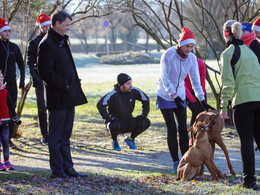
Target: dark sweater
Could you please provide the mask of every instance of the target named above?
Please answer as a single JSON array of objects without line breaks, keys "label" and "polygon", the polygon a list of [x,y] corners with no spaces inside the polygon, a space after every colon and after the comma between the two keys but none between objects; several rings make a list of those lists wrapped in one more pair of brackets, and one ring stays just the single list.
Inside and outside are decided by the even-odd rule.
[{"label": "dark sweater", "polygon": [[[0,40],[0,68],[2,71],[2,73],[4,76],[5,81],[10,82],[8,83],[16,81],[16,62],[20,71],[20,83],[19,88],[23,88],[24,86],[25,73],[25,69],[23,60],[22,55],[18,46],[10,41],[8,40],[6,41]],[[7,58],[7,62],[6,60]]]},{"label": "dark sweater", "polygon": [[114,90],[111,91],[101,98],[97,104],[97,107],[103,119],[104,119],[108,122],[112,120],[112,117],[117,117],[115,118],[121,119],[129,117],[131,117],[135,107],[135,101],[138,100],[142,102],[142,115],[146,117],[148,117],[147,116],[149,112],[149,99],[147,95],[138,88],[134,87],[132,88],[131,92],[122,92],[117,84],[114,86]]}]

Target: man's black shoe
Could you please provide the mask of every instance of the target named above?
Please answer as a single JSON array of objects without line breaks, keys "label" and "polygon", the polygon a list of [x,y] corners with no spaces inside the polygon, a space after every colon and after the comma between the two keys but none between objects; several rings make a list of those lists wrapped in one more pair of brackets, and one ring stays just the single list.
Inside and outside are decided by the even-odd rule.
[{"label": "man's black shoe", "polygon": [[68,178],[68,175],[64,174],[66,173],[58,174],[54,174],[54,173],[49,177],[52,178]]},{"label": "man's black shoe", "polygon": [[244,183],[243,182],[241,186],[245,188],[256,190],[258,189],[256,182],[249,183],[245,182]]},{"label": "man's black shoe", "polygon": [[78,174],[80,173],[76,172],[74,168],[70,168],[69,170],[65,170],[65,173],[70,177],[88,177],[88,175]]}]

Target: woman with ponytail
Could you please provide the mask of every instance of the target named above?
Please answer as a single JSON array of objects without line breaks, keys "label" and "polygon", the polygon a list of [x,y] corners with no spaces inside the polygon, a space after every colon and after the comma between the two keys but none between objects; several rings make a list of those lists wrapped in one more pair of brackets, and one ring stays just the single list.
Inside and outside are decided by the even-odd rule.
[{"label": "woman with ponytail", "polygon": [[256,55],[245,45],[241,39],[242,33],[242,26],[240,23],[233,20],[228,20],[223,27],[223,33],[226,44],[226,48],[221,55],[221,74],[222,82],[221,105],[221,117],[228,120],[227,110],[228,102],[232,100],[233,116],[234,123],[240,139],[243,168],[243,174],[242,187],[248,188],[257,189],[255,174],[255,157],[253,143],[253,139],[254,137],[259,148],[260,145],[260,133],[259,129],[260,125],[260,76],[260,67]]}]

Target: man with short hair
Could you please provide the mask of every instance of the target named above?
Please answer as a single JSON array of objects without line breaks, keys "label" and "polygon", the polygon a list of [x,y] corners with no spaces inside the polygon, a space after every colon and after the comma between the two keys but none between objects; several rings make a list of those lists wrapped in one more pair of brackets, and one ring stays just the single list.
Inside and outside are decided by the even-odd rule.
[{"label": "man with short hair", "polygon": [[[9,41],[11,33],[11,28],[6,19],[0,18],[0,70],[1,70],[4,77],[4,83],[7,90],[11,98],[11,99],[14,106],[15,108],[17,104],[17,96],[18,90],[17,92],[16,73],[16,64],[17,64],[20,71],[20,81],[19,88],[22,89],[24,88],[25,73],[25,69],[22,55],[20,50],[18,46],[14,43],[10,41]],[[17,146],[11,141],[11,137],[13,137],[15,133],[14,131],[15,129],[14,123],[11,121],[9,124],[9,147],[13,149]]]},{"label": "man with short hair", "polygon": [[36,68],[37,56],[37,49],[40,42],[44,36],[47,32],[51,24],[51,18],[45,14],[43,13],[37,17],[36,23],[40,28],[40,34],[30,41],[29,43],[27,56],[29,69],[33,82],[33,87],[35,87],[36,98],[37,102],[38,112],[38,116],[39,124],[42,136],[41,142],[44,146],[48,144],[48,140],[47,119],[47,115],[46,110],[47,110],[44,99],[44,93],[43,82],[38,73],[37,66]]},{"label": "man with short hair", "polygon": [[68,37],[65,33],[70,29],[72,18],[67,12],[62,10],[55,13],[52,18],[52,26],[42,40],[39,46],[37,63],[40,76],[44,83],[46,89],[47,103],[47,108],[49,111],[49,135],[48,144],[50,156],[50,165],[52,172],[51,178],[79,177],[83,176],[74,170],[71,156],[70,145],[70,139],[72,132],[75,110],[75,106],[87,103],[87,100],[81,88],[80,80],[77,73],[76,68],[68,43]]},{"label": "man with short hair", "polygon": [[[117,84],[114,85],[114,90],[108,93],[99,100],[97,107],[102,117],[107,125],[107,129],[111,135],[113,140],[112,145],[113,150],[121,151],[121,149],[118,143],[117,138],[119,134],[131,132],[131,135],[126,137],[124,140],[124,142],[129,148],[135,150],[137,148],[134,143],[135,138],[146,130],[150,125],[150,121],[147,117],[149,110],[149,99],[147,95],[142,91],[138,88],[132,86],[132,80],[130,76],[124,73],[122,73],[117,76]],[[134,111],[135,105],[135,100],[141,101],[142,105],[142,114],[135,117],[132,116],[132,112]]]}]

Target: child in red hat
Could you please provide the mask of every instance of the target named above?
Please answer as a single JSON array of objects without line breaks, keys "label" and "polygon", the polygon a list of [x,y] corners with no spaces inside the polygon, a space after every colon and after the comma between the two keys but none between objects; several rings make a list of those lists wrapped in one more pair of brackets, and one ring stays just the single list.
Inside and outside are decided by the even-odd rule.
[{"label": "child in red hat", "polygon": [[10,111],[13,118],[13,121],[18,125],[22,124],[21,123],[20,119],[16,115],[14,107],[6,89],[4,89],[3,82],[4,79],[2,74],[0,71],[0,103],[1,101],[0,108],[0,147],[2,143],[2,147],[3,146],[4,164],[3,164],[0,159],[0,171],[5,171],[6,169],[13,170],[14,168],[9,161],[9,148],[8,144],[9,136],[9,125],[8,125],[10,120],[9,111]]}]

